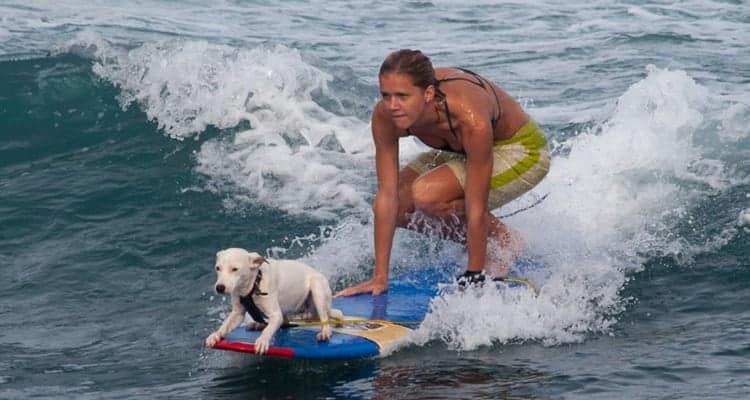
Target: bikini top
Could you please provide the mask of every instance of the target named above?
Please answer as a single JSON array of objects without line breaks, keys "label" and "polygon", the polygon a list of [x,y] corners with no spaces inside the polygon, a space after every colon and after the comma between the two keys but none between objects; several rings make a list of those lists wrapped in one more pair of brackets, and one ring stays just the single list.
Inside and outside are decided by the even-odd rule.
[{"label": "bikini top", "polygon": [[[491,86],[484,83],[486,79],[477,74],[472,71],[462,68],[455,68],[471,75],[474,79],[470,79],[463,77],[453,77],[437,80],[435,80],[436,96],[441,100],[444,105],[446,115],[449,127],[454,137],[458,137],[454,129],[451,118],[445,93],[439,88],[439,84],[443,82],[463,80],[478,86],[484,89],[492,92],[495,98],[498,109],[498,115],[491,120],[491,124],[494,131],[498,122],[501,112],[499,100],[497,93],[493,90]],[[436,149],[443,151],[447,151],[460,153],[464,153],[463,149],[458,151],[453,149],[447,145]],[[406,132],[410,135],[414,135],[407,127]]]}]

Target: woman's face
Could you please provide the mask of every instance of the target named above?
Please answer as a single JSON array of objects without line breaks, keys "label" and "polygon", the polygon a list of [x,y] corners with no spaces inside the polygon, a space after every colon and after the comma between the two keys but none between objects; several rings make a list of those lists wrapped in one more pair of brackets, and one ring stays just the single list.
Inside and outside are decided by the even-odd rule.
[{"label": "woman's face", "polygon": [[411,78],[405,74],[393,72],[380,75],[379,80],[381,95],[381,101],[389,112],[395,126],[400,129],[407,129],[420,119],[427,103],[429,103],[434,95],[434,90],[432,86],[424,89],[414,85]]}]

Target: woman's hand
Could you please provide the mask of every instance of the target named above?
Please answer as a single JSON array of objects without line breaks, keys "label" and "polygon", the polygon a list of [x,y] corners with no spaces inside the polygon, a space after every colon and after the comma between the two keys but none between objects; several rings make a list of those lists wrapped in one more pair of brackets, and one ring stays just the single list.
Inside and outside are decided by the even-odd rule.
[{"label": "woman's hand", "polygon": [[334,295],[335,298],[339,297],[350,296],[363,293],[371,293],[374,295],[378,295],[387,290],[388,286],[387,280],[383,280],[372,278],[372,279],[354,286],[349,287],[342,290],[338,292]]}]

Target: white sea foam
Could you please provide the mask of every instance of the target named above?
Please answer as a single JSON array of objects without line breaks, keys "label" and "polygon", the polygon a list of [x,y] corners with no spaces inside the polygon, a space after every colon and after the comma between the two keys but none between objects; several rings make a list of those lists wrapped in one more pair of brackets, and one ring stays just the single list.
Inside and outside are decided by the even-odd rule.
[{"label": "white sea foam", "polygon": [[331,217],[344,210],[362,210],[368,208],[365,201],[370,192],[372,153],[368,124],[353,117],[338,116],[322,108],[315,100],[315,96],[333,97],[327,86],[330,76],[302,60],[298,51],[281,46],[264,47],[242,50],[200,41],[164,41],[151,43],[129,50],[109,44],[94,33],[80,34],[67,48],[83,47],[93,49],[96,60],[93,71],[121,89],[120,100],[124,108],[136,103],[169,136],[178,139],[197,137],[209,127],[233,130],[218,138],[205,142],[197,156],[197,171],[209,177],[209,185],[213,190],[234,193],[238,202],[250,200],[293,213],[305,213],[322,218]]},{"label": "white sea foam", "polygon": [[737,223],[739,226],[743,226],[747,227],[750,226],[750,208],[748,208],[741,211],[738,217]]},{"label": "white sea foam", "polygon": [[[555,157],[550,174],[538,190],[550,192],[550,200],[544,203],[534,212],[519,216],[523,220],[532,215],[546,214],[538,231],[532,237],[545,237],[536,247],[548,243],[558,243],[565,237],[571,237],[597,252],[624,254],[645,250],[642,245],[632,246],[635,236],[641,243],[649,243],[646,237],[658,225],[671,223],[670,219],[693,194],[688,186],[679,183],[685,181],[713,187],[720,181],[721,169],[706,171],[693,171],[690,166],[711,161],[704,158],[691,140],[703,121],[702,112],[706,105],[706,91],[683,72],[650,68],[646,78],[630,87],[619,99],[613,114],[604,124],[589,132],[583,132],[566,143],[569,149],[568,155]],[[524,221],[523,225],[534,226],[534,221]],[[559,228],[565,233],[561,236],[555,233]],[[550,223],[558,229],[545,229]],[[652,245],[659,247],[659,239]]]},{"label": "white sea foam", "polygon": [[750,138],[750,128],[748,128],[748,116],[750,116],[750,105],[745,103],[734,103],[725,109],[721,117],[721,125],[718,133],[720,138],[726,142],[738,142],[744,139]]}]

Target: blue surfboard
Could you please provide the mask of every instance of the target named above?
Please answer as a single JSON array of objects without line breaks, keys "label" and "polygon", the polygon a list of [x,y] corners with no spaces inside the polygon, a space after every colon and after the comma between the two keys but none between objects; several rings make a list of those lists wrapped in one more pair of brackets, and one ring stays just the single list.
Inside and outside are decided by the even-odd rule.
[{"label": "blue surfboard", "polygon": [[[454,282],[457,269],[455,265],[426,266],[394,277],[389,282],[389,291],[377,296],[364,294],[333,299],[333,307],[341,310],[346,317],[340,325],[332,322],[333,334],[329,341],[317,341],[316,336],[321,327],[314,322],[300,321],[278,330],[272,339],[271,346],[266,355],[280,357],[314,359],[352,359],[373,357],[382,353],[396,340],[408,334],[419,325],[429,310],[430,301],[439,293],[439,284]],[[224,340],[218,342],[214,348],[255,354],[254,343],[260,334],[258,330],[247,330],[243,325],[230,332]],[[522,285],[510,277],[508,285]]]}]

